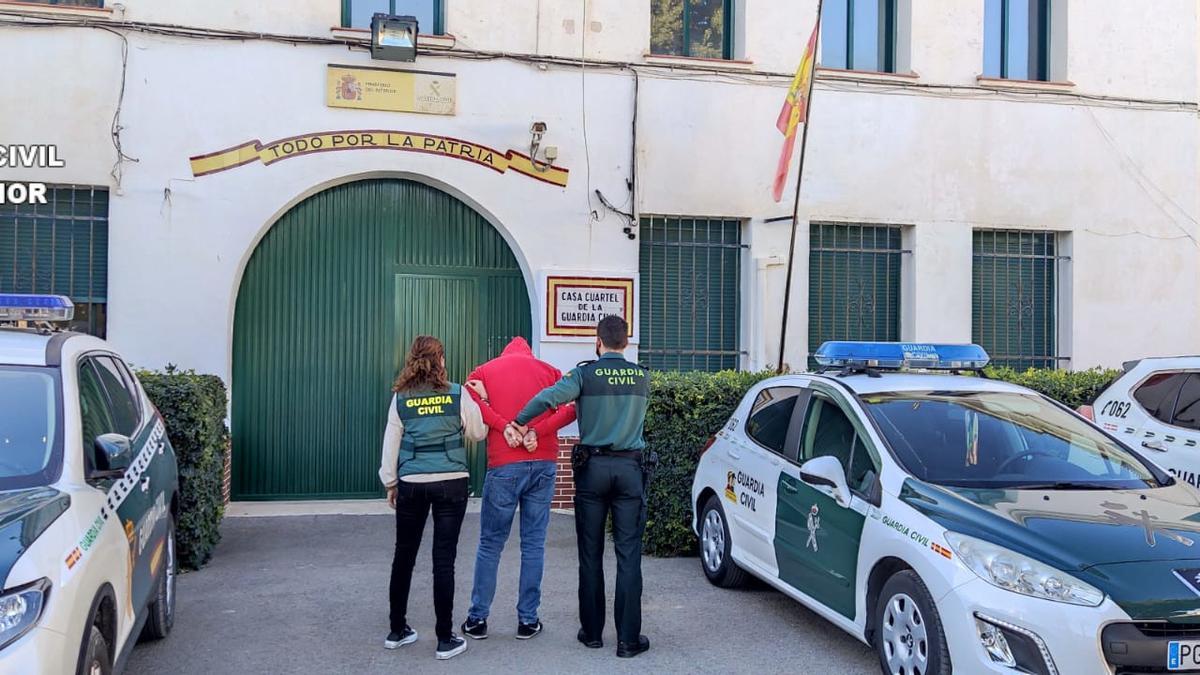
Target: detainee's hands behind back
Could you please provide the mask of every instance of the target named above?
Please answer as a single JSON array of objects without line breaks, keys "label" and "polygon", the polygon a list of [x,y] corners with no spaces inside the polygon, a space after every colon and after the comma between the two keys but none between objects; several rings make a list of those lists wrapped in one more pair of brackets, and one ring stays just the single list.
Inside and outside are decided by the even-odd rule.
[{"label": "detainee's hands behind back", "polygon": [[531,453],[535,452],[537,448],[538,442],[536,431],[531,428],[524,436],[523,443],[526,450]]}]

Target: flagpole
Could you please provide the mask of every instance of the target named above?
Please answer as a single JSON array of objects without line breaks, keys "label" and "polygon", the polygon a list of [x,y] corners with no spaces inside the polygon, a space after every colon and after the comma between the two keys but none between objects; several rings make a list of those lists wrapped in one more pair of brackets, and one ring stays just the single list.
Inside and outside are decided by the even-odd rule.
[{"label": "flagpole", "polygon": [[[805,98],[805,119],[801,137],[801,146],[792,218],[782,318],[778,359],[776,373],[784,372],[784,360],[790,305],[790,300],[794,267],[794,262],[801,188],[807,148],[807,139],[811,118],[814,85],[816,78],[817,55],[814,49],[812,70]],[[816,30],[819,44],[823,0],[817,0],[817,25]]]}]

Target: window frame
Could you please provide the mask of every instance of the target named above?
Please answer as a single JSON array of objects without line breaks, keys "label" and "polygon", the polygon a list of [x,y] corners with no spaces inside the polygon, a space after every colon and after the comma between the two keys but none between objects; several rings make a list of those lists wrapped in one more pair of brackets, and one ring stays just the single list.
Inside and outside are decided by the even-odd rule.
[{"label": "window frame", "polygon": [[[746,266],[746,221],[738,217],[643,214],[638,223],[638,294],[639,358],[655,369],[682,372],[717,372],[721,370],[740,370],[746,365],[744,300]],[[678,307],[677,335],[671,340],[670,306]],[[707,295],[703,309],[696,301],[698,288],[707,293],[715,288],[720,296]],[[691,304],[685,302],[686,280],[690,280]],[[703,284],[697,282],[697,271],[704,271]],[[732,291],[731,303],[725,301],[726,291]],[[677,278],[670,284],[673,269]],[[691,325],[690,334],[683,329]],[[705,324],[697,323],[696,316]]]},{"label": "window frame", "polygon": [[[724,23],[722,39],[722,55],[718,60],[734,60],[734,46],[733,39],[735,28],[735,15],[736,5],[735,0],[721,0],[724,17]],[[651,56],[662,57],[700,58],[713,59],[714,57],[695,56],[691,54],[690,27],[691,23],[689,17],[693,0],[681,0],[683,4],[681,13],[682,53],[678,54],[657,53],[653,51],[653,42],[651,41],[649,52]],[[653,21],[653,10],[651,6],[651,21]]]},{"label": "window frame", "polygon": [[[13,263],[11,277],[7,269],[0,270],[0,292],[45,294],[50,293],[68,296],[75,305],[75,317],[69,324],[70,330],[81,331],[103,339],[107,332],[110,232],[110,195],[107,186],[65,183],[47,183],[47,199],[45,204],[0,204],[0,252],[5,254],[0,262]],[[61,270],[60,241],[68,246],[66,270]],[[96,215],[97,206],[103,203],[103,215]],[[88,213],[81,215],[77,211],[85,206]],[[42,242],[51,241],[48,252]],[[50,268],[49,274],[42,271],[43,267]],[[77,258],[81,261],[78,269],[75,263]]]},{"label": "window frame", "polygon": [[[1064,341],[1070,330],[1068,297],[1063,290],[1070,287],[1069,268],[1064,271],[1064,264],[1072,260],[1063,231],[1051,229],[981,227],[971,229],[971,330],[972,342],[983,345],[991,356],[991,364],[998,366],[1008,366],[1021,370],[1031,367],[1059,370],[1070,363],[1070,357],[1061,355],[1069,345]],[[1005,280],[1011,279],[1015,268],[1019,288],[1027,276],[1035,280],[1039,273],[1048,275],[1049,281],[1043,280],[1043,293],[1036,298],[1031,288],[1028,304],[1019,294],[1014,305],[1011,291],[1004,298],[1008,305],[1006,312],[997,292],[997,282],[1002,273]],[[1045,322],[1042,349],[1034,343],[1030,352],[1021,353],[1022,322],[1026,313],[1035,325],[1040,316]],[[991,260],[990,294],[985,298],[984,287],[976,282],[985,281],[985,270],[980,266],[983,260]],[[1001,318],[1002,313],[1007,319],[1016,316],[1018,349],[1012,350],[1013,334],[1012,326]],[[1028,236],[1032,253],[1022,250]],[[991,326],[983,326],[985,318],[992,318]],[[1028,272],[1022,265],[1028,262],[1032,266]],[[1011,251],[1014,236],[1016,240],[1016,251]],[[1039,305],[1038,300],[1046,300],[1046,305]]]},{"label": "window frame", "polygon": [[[1176,397],[1175,404],[1172,411],[1172,419],[1171,426],[1191,433],[1200,432],[1200,422],[1195,426],[1185,426],[1178,423],[1181,402],[1184,402],[1183,393],[1187,389],[1189,384],[1193,382],[1200,384],[1200,372],[1194,371],[1186,371],[1188,374]],[[1200,402],[1193,402],[1189,405],[1195,406],[1200,405]]]},{"label": "window frame", "polygon": [[792,427],[788,429],[788,443],[782,456],[796,468],[804,465],[799,456],[803,446],[810,414],[815,401],[822,400],[834,405],[846,416],[854,430],[855,436],[851,443],[850,467],[854,467],[854,445],[861,445],[875,469],[875,476],[870,492],[865,492],[849,484],[849,475],[844,467],[845,478],[851,494],[877,507],[881,506],[883,461],[879,448],[869,430],[874,430],[874,425],[868,427],[856,412],[854,406],[843,396],[832,387],[824,386],[817,382],[811,382],[801,386],[809,395],[803,410],[798,407],[793,411]]},{"label": "window frame", "polygon": [[[795,442],[795,437],[802,427],[811,399],[811,389],[801,384],[780,384],[762,388],[756,395],[755,403],[762,394],[770,390],[795,390],[794,398],[796,398],[784,437],[783,447],[780,451],[767,446],[751,433],[750,424],[755,414],[753,403],[743,425],[743,435],[760,448],[796,464],[798,456],[791,453],[793,448],[800,448]],[[780,397],[777,402],[785,399]]]},{"label": "window frame", "polygon": [[[445,30],[444,25],[445,21],[444,0],[430,0],[433,4],[433,23],[432,32],[420,31],[419,34],[432,35],[445,35]],[[352,7],[354,0],[341,0],[341,24],[343,28],[357,28],[352,25]],[[390,9],[390,13],[395,14],[395,9],[397,0],[388,0]],[[367,30],[371,29],[368,25]]]},{"label": "window frame", "polygon": [[[1011,78],[1009,73],[1010,40],[1012,29],[1010,22],[1010,7],[1013,0],[994,0],[1000,3],[999,72],[995,77],[1002,79],[1012,79],[1028,81],[1048,82],[1052,80],[1050,72],[1051,68],[1051,50],[1053,42],[1053,34],[1051,24],[1053,12],[1051,7],[1053,0],[1038,0],[1038,18],[1039,32],[1037,38],[1038,48],[1037,63],[1028,63],[1029,72],[1027,78]],[[988,39],[986,21],[984,41]],[[1015,0],[1019,2],[1027,2],[1030,0]],[[1031,12],[1030,21],[1034,18]]]},{"label": "window frame", "polygon": [[[1134,405],[1152,421],[1175,429],[1179,429],[1190,433],[1198,431],[1187,427],[1179,426],[1174,423],[1179,401],[1183,388],[1191,377],[1200,377],[1200,370],[1196,370],[1184,368],[1173,368],[1171,369],[1157,370],[1148,373],[1128,389],[1128,397],[1130,402]],[[1182,376],[1179,389],[1174,392],[1174,399],[1170,407],[1170,421],[1164,420],[1145,407],[1135,394],[1143,386],[1152,378],[1161,375],[1178,375]]]},{"label": "window frame", "polygon": [[[899,0],[884,0],[880,20],[883,34],[877,36],[882,57],[879,61],[879,67],[864,68],[854,66],[854,4],[860,1],[867,2],[879,0],[846,0],[845,51],[844,58],[845,66],[838,66],[820,62],[817,64],[822,67],[839,70],[867,72],[897,73],[897,55],[899,40],[898,30]],[[826,27],[822,25],[821,32],[825,33]]]}]

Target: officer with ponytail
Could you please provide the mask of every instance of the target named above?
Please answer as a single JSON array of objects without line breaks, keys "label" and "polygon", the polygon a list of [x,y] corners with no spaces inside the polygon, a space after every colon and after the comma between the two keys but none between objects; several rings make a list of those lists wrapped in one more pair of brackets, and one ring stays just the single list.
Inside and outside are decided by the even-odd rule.
[{"label": "officer with ponytail", "polygon": [[396,510],[396,543],[390,583],[390,633],[384,643],[388,650],[416,642],[419,634],[407,624],[408,599],[416,557],[429,513],[433,513],[433,598],[436,617],[437,659],[446,660],[466,651],[465,641],[453,633],[454,568],[459,536],[467,505],[469,474],[465,441],[482,441],[488,433],[477,404],[458,384],[447,381],[443,343],[433,336],[417,336],[411,345],[403,370],[397,378],[383,442],[380,478],[387,489],[388,504]]}]

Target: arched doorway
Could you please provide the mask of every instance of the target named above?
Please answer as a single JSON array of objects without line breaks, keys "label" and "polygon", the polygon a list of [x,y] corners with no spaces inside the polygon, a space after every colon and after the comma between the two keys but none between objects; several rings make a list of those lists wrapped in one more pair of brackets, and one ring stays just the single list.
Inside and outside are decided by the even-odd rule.
[{"label": "arched doorway", "polygon": [[[310,196],[282,216],[261,241],[250,258],[239,288],[234,319],[232,376],[233,498],[249,500],[375,497],[383,493],[376,474],[391,385],[412,336],[424,333],[439,336],[446,344],[450,376],[460,382],[473,366],[497,355],[512,335],[531,336],[529,295],[515,256],[499,233],[486,219],[455,197],[410,179],[373,179],[344,184]],[[486,465],[481,446],[472,453],[473,487],[477,486]]]}]

